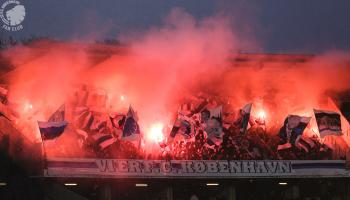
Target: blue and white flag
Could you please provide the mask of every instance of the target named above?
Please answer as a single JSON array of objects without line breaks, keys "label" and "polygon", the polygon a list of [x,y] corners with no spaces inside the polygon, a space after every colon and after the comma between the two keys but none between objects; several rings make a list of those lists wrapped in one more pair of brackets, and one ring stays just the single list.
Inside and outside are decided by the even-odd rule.
[{"label": "blue and white flag", "polygon": [[58,137],[63,133],[65,129],[68,124],[65,120],[64,116],[65,112],[64,105],[63,105],[49,118],[48,122],[42,122],[38,121],[38,124],[42,140],[49,140],[54,139]]},{"label": "blue and white flag", "polygon": [[64,131],[68,123],[66,121],[58,122],[40,122],[39,120],[38,124],[42,140],[49,140],[54,139],[60,136]]},{"label": "blue and white flag", "polygon": [[342,135],[341,122],[340,114],[336,112],[331,111],[319,110],[314,109],[314,112],[317,124],[319,131],[319,133],[322,138],[328,135]]},{"label": "blue and white flag", "polygon": [[126,116],[124,127],[123,125],[122,139],[127,140],[139,140],[140,138],[140,129],[138,124],[137,121],[136,115],[134,111],[130,105],[127,115]]},{"label": "blue and white flag", "polygon": [[296,142],[298,138],[302,135],[309,122],[311,118],[309,117],[300,116],[296,115],[290,115],[285,119],[283,127],[280,130],[279,135],[281,140],[279,145],[278,146],[278,150],[280,150],[290,148],[294,145],[296,145]]}]

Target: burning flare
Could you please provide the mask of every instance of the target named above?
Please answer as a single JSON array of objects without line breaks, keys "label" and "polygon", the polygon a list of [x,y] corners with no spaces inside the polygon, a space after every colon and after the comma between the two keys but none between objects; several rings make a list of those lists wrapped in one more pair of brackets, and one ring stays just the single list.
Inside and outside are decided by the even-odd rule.
[{"label": "burning flare", "polygon": [[156,143],[162,142],[164,140],[164,136],[163,131],[164,126],[163,124],[158,122],[159,123],[155,123],[151,125],[149,131],[147,133],[148,139],[151,140]]}]

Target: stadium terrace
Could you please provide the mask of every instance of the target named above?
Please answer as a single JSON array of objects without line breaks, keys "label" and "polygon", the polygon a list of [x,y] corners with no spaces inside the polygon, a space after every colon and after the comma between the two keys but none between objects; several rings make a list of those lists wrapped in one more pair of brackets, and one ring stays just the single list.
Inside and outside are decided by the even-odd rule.
[{"label": "stadium terrace", "polygon": [[[0,93],[0,146],[8,160],[13,162],[32,177],[48,180],[57,179],[66,186],[79,188],[79,184],[94,184],[94,181],[115,180],[111,185],[124,181],[136,187],[148,187],[152,184],[164,189],[161,182],[157,183],[158,179],[181,182],[185,178],[194,178],[205,181],[209,179],[218,182],[208,182],[206,186],[218,186],[225,180],[248,179],[250,184],[254,184],[254,178],[276,179],[287,178],[341,178],[350,176],[348,167],[350,139],[349,130],[349,63],[347,59],[339,58],[336,67],[323,66],[326,62],[322,56],[306,55],[239,53],[231,54],[221,62],[211,63],[201,59],[198,65],[188,66],[174,59],[174,71],[161,59],[152,59],[136,56],[124,47],[102,44],[80,44],[45,41],[31,45],[28,54],[24,54],[15,59],[11,53],[3,54],[8,67],[2,69]],[[232,193],[234,187],[227,182],[224,188]],[[166,191],[170,194],[173,190],[167,186]],[[18,48],[18,52],[29,50]],[[281,185],[288,185],[285,181]]]}]

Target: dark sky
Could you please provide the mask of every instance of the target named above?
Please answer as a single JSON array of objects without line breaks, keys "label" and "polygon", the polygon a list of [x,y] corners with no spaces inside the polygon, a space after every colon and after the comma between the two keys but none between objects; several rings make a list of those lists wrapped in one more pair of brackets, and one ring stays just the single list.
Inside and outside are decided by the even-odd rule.
[{"label": "dark sky", "polygon": [[[159,26],[164,18],[172,8],[177,7],[182,8],[198,19],[214,15],[219,12],[232,17],[234,22],[232,27],[241,34],[246,34],[255,39],[262,49],[246,49],[250,51],[260,51],[280,53],[284,52],[295,53],[316,53],[335,49],[350,50],[350,0],[344,0],[226,0],[179,0],[175,1],[169,0],[44,0],[19,0],[26,6],[26,17],[23,23],[24,29],[18,32],[8,32],[1,28],[1,35],[11,35],[17,38],[34,35],[39,36],[50,36],[61,39],[72,39],[87,38],[91,36],[99,38],[115,38],[120,32],[142,30],[151,26]],[[0,0],[1,4],[5,0]]]}]

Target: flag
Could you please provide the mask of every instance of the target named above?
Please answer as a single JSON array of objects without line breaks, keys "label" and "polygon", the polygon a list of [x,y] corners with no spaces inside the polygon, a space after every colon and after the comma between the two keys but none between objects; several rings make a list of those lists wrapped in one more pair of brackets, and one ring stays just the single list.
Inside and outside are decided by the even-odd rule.
[{"label": "flag", "polygon": [[181,125],[181,121],[178,119],[177,118],[172,128],[170,133],[170,137],[175,138],[175,137],[177,134],[179,130]]},{"label": "flag", "polygon": [[308,152],[316,146],[316,144],[312,139],[307,137],[300,136],[296,139],[295,143],[297,148],[302,149],[306,152]]},{"label": "flag", "polygon": [[305,129],[311,118],[309,117],[300,116],[296,115],[290,115],[285,119],[283,127],[280,129],[279,134],[281,140],[279,145],[278,146],[277,150],[287,149],[292,147],[292,145],[296,145],[296,141],[303,133]]},{"label": "flag", "polygon": [[123,114],[116,114],[118,115],[111,116],[109,117],[113,128],[122,129],[124,125],[126,118],[127,117]]},{"label": "flag", "polygon": [[193,121],[189,118],[185,116],[181,116],[181,114],[179,114],[179,118],[175,121],[174,125],[170,133],[170,137],[175,138],[177,134],[181,134],[186,139],[190,139],[194,137],[195,133],[195,129]]},{"label": "flag", "polygon": [[59,109],[52,114],[49,119],[48,122],[40,122],[39,120],[38,124],[42,140],[50,140],[58,137],[63,133],[65,129],[68,124],[65,120],[64,113],[66,112],[63,104]]},{"label": "flag", "polygon": [[90,131],[95,132],[102,133],[106,133],[107,131],[107,116],[101,113],[95,113],[93,122],[92,123],[90,126]]},{"label": "flag", "polygon": [[61,105],[57,111],[54,111],[56,112],[52,114],[48,121],[51,122],[60,122],[64,121],[65,117],[65,105],[63,105],[65,104]]},{"label": "flag", "polygon": [[280,129],[279,134],[280,140],[279,144],[277,148],[278,151],[285,149],[288,149],[292,147],[291,143],[290,142],[290,134],[289,130],[287,134],[288,118],[289,117],[287,117],[284,122],[283,126]]},{"label": "flag", "polygon": [[93,124],[94,120],[94,116],[92,112],[87,108],[89,107],[76,107],[75,110],[75,116],[74,118],[75,126],[85,131],[89,131],[92,124]]},{"label": "flag", "polygon": [[122,139],[127,140],[136,140],[140,139],[140,130],[139,126],[137,122],[136,115],[134,111],[130,105],[128,112],[126,116],[125,123],[123,129],[122,135]]},{"label": "flag", "polygon": [[208,110],[210,114],[209,118],[204,120],[204,124],[203,126],[205,131],[207,135],[207,142],[214,143],[215,145],[219,145],[222,143],[223,135],[222,116],[222,106],[218,106],[217,108],[211,109]]},{"label": "flag", "polygon": [[252,103],[250,103],[246,105],[241,109],[240,110],[239,117],[236,121],[235,124],[239,126],[240,130],[241,135],[242,134],[246,133],[246,129],[247,130],[250,118],[251,109],[252,107]]},{"label": "flag", "polygon": [[98,146],[100,150],[102,150],[108,147],[117,141],[118,140],[111,135],[109,134],[101,134],[97,133],[97,134],[92,135],[93,143],[97,146]]},{"label": "flag", "polygon": [[38,124],[42,140],[49,140],[54,139],[60,136],[64,131],[68,123],[66,121],[58,122],[40,122],[39,120]]},{"label": "flag", "polygon": [[320,135],[322,138],[328,135],[342,135],[341,124],[340,114],[336,112],[331,111],[319,110],[314,109],[315,116],[316,120]]}]

